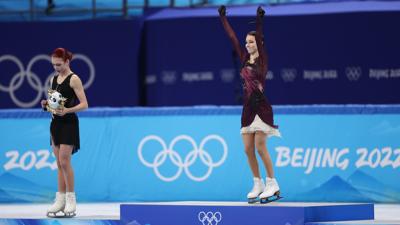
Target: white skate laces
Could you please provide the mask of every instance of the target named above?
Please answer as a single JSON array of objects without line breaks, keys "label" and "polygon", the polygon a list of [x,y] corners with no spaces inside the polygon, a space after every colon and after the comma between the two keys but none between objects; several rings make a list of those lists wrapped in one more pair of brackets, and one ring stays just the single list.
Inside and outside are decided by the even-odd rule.
[{"label": "white skate laces", "polygon": [[[278,184],[275,178],[271,178],[267,177],[266,180],[266,185],[264,190],[260,196],[259,195],[261,204],[262,203],[266,203],[280,199],[280,189]],[[272,198],[273,197],[275,198]]]},{"label": "white skate laces", "polygon": [[257,199],[261,193],[262,193],[265,188],[265,187],[264,183],[262,179],[257,177],[255,177],[253,178],[254,182],[252,190],[248,193],[247,197],[248,199],[248,203],[253,203],[257,201]]}]

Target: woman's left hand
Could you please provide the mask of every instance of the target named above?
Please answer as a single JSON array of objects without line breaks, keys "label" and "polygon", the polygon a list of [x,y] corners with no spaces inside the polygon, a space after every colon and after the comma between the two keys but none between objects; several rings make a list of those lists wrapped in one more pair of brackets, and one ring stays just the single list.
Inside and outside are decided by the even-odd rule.
[{"label": "woman's left hand", "polygon": [[257,15],[261,17],[264,17],[265,13],[264,9],[260,6],[257,8]]},{"label": "woman's left hand", "polygon": [[226,6],[225,5],[221,5],[218,10],[220,16],[226,16]]}]

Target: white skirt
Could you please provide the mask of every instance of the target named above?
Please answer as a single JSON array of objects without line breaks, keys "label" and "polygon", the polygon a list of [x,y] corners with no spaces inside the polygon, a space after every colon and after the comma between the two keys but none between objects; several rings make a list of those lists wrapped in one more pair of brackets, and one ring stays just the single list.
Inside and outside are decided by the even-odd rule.
[{"label": "white skirt", "polygon": [[281,135],[278,129],[275,128],[270,126],[261,120],[261,118],[257,115],[256,115],[252,123],[248,126],[241,128],[240,132],[241,134],[250,133],[255,133],[256,131],[260,131],[264,132],[267,136],[268,137],[274,136],[281,137]]}]

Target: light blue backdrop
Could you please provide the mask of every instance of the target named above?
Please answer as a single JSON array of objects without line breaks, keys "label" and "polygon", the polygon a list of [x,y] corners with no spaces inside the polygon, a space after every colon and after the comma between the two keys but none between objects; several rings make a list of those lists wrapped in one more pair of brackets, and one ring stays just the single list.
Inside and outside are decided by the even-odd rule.
[{"label": "light blue backdrop", "polygon": [[[76,181],[76,190],[79,201],[159,201],[182,200],[225,200],[229,201],[246,200],[246,195],[252,186],[252,176],[247,164],[240,133],[240,108],[223,111],[186,110],[172,109],[173,112],[161,108],[147,109],[138,113],[122,113],[117,109],[102,109],[80,114],[81,150],[72,157]],[[283,137],[267,139],[268,147],[273,159],[275,171],[285,201],[323,201],[400,202],[400,184],[398,180],[400,173],[400,113],[354,113],[324,110],[319,113],[306,113],[294,110],[288,113],[278,112],[275,118]],[[53,198],[56,190],[56,167],[49,143],[49,129],[50,119],[47,114],[35,111],[31,113],[22,110],[14,112],[4,111],[0,119],[0,202],[46,202]]]}]

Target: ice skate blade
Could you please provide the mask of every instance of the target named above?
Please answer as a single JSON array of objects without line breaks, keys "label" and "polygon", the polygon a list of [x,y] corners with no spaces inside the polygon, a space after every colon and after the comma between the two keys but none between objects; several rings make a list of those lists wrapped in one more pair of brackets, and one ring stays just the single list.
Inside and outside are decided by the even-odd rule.
[{"label": "ice skate blade", "polygon": [[253,204],[257,202],[258,202],[258,198],[248,198],[248,202],[249,204]]},{"label": "ice skate blade", "polygon": [[47,217],[52,218],[62,218],[66,215],[62,214],[62,211],[60,211],[56,213],[52,213],[48,212],[46,215]]},{"label": "ice skate blade", "polygon": [[74,212],[70,212],[72,213],[65,213],[65,217],[63,218],[71,218],[76,216],[76,213]]},{"label": "ice skate blade", "polygon": [[76,216],[76,213],[68,213],[70,214],[61,213],[57,214],[58,212],[56,213],[47,213],[47,217],[52,218],[71,218]]},{"label": "ice skate blade", "polygon": [[260,200],[260,204],[265,204],[273,202],[278,200],[282,198],[284,198],[278,195],[278,196],[273,195],[275,196],[272,196],[268,198],[261,198]]}]

